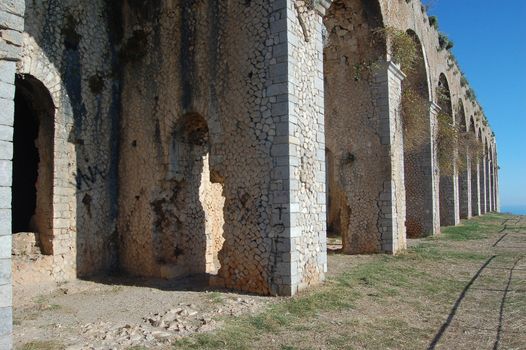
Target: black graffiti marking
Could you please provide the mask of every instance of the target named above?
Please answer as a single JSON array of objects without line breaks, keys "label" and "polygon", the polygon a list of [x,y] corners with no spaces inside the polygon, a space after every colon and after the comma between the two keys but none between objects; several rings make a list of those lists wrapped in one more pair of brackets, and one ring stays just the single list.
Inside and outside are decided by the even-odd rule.
[{"label": "black graffiti marking", "polygon": [[96,183],[99,179],[104,180],[106,179],[106,175],[104,171],[100,169],[97,165],[93,166],[89,166],[84,170],[78,169],[76,176],[76,186],[78,190],[89,188]]}]

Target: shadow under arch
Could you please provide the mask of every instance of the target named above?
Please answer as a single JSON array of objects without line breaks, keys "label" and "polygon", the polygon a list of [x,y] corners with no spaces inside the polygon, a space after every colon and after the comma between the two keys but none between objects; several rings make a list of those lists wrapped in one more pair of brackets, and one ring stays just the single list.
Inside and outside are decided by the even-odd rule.
[{"label": "shadow under arch", "polygon": [[480,126],[478,129],[478,138],[477,138],[480,149],[479,182],[479,187],[480,209],[480,213],[483,214],[487,213],[486,206],[486,159],[485,161],[486,153],[486,148],[485,139],[482,134],[483,130]]},{"label": "shadow under arch", "polygon": [[348,0],[337,0],[332,2],[323,20],[326,31],[324,47],[325,115],[325,136],[326,152],[330,157],[327,163],[327,182],[329,194],[327,210],[327,228],[333,236],[341,236],[343,252],[348,254],[369,253],[376,253],[380,251],[381,235],[377,226],[381,210],[377,207],[377,196],[382,190],[386,175],[385,167],[384,148],[378,135],[379,115],[375,102],[375,67],[386,59],[387,53],[385,38],[374,33],[384,27],[380,1]]},{"label": "shadow under arch", "polygon": [[466,115],[463,101],[459,98],[457,105],[456,119],[458,126],[459,139],[458,150],[458,161],[456,162],[458,169],[459,213],[460,219],[467,219],[471,217],[472,210],[471,189],[471,178],[472,174],[471,169],[471,157],[469,154],[469,146],[470,148],[468,123],[466,120]]},{"label": "shadow under arch", "polygon": [[35,240],[44,255],[53,255],[53,193],[54,173],[53,169],[54,159],[54,127],[55,107],[50,92],[41,81],[29,74],[17,74],[15,80],[15,109],[13,135],[13,168],[12,197],[12,225],[13,233],[19,233],[23,232],[35,235]]},{"label": "shadow under arch", "polygon": [[441,110],[438,116],[437,157],[440,171],[439,190],[440,220],[441,226],[453,226],[457,224],[456,209],[457,202],[456,195],[459,186],[454,182],[457,181],[456,151],[453,110],[451,93],[449,84],[445,74],[441,73],[439,77],[438,85],[436,89],[437,93],[437,102]]},{"label": "shadow under arch", "polygon": [[413,30],[409,29],[405,32],[411,37],[417,51],[416,59],[410,67],[401,66],[407,78],[402,82],[402,119],[404,138],[404,169],[406,204],[406,229],[408,238],[417,238],[432,233],[434,228],[433,221],[433,164],[431,134],[429,78],[423,46],[418,36]]},{"label": "shadow under arch", "polygon": [[471,115],[469,123],[468,136],[467,134],[469,151],[471,170],[471,201],[472,205],[471,208],[472,210],[471,215],[476,216],[480,215],[480,199],[479,194],[480,160],[480,156],[481,150],[478,142],[477,135],[477,131],[475,125],[474,117]]},{"label": "shadow under arch", "polygon": [[485,141],[485,146],[484,150],[485,154],[484,161],[485,159],[485,194],[486,212],[493,212],[493,205],[491,192],[492,190],[491,180],[492,172],[491,167],[492,169],[491,152],[491,147],[489,143],[489,140],[486,136]]}]

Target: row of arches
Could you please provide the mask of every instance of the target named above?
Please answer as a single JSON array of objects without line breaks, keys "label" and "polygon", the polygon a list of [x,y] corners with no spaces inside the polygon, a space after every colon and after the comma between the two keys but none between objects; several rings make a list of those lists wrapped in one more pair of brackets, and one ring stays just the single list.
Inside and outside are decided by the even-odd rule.
[{"label": "row of arches", "polygon": [[472,113],[468,119],[463,99],[458,97],[462,90],[454,92],[446,73],[439,71],[436,81],[431,75],[428,56],[438,56],[433,52],[427,55],[427,50],[437,51],[429,42],[423,43],[416,31],[421,31],[418,25],[404,31],[390,27],[391,18],[384,18],[384,4],[379,1],[340,0],[333,1],[324,18],[326,34],[324,52],[326,150],[327,160],[327,226],[330,239],[341,235],[343,251],[349,253],[367,253],[381,250],[382,231],[377,224],[378,217],[383,215],[377,204],[378,196],[390,175],[382,165],[383,146],[381,139],[381,106],[383,96],[376,94],[379,88],[375,70],[382,70],[381,61],[396,60],[396,39],[392,37],[403,34],[411,39],[416,50],[414,59],[408,64],[402,60],[400,68],[405,76],[402,81],[400,95],[400,120],[403,136],[403,149],[405,208],[405,225],[407,237],[412,238],[438,233],[441,226],[457,225],[461,219],[496,209],[495,168],[490,142],[484,135],[485,131]]},{"label": "row of arches", "polygon": [[[395,234],[402,234],[414,238],[439,232],[439,225],[455,225],[461,219],[496,209],[496,163],[494,146],[473,114],[454,91],[454,84],[445,72],[431,79],[429,45],[422,41],[416,28],[401,31],[415,46],[415,57],[410,64],[396,60],[390,19],[383,16],[382,1],[338,0],[332,2],[323,20],[326,35],[323,47],[325,94],[324,126],[325,130],[327,229],[329,236],[341,239],[340,247],[347,254],[402,250],[406,237],[394,248]],[[148,251],[133,248],[126,258],[139,270],[148,264],[137,263],[146,253],[162,272],[138,271],[146,275],[172,277],[192,273],[219,274],[226,278],[237,271],[231,267],[246,264],[248,259],[226,264],[238,244],[227,223],[223,214],[233,209],[232,196],[225,198],[223,178],[211,164],[212,144],[207,118],[197,113],[188,113],[177,119],[170,145],[162,145],[169,150],[166,181],[170,185],[151,205],[154,226],[143,246],[150,245]],[[17,76],[13,173],[13,233],[37,232],[43,253],[52,255],[56,228],[53,198],[57,176],[54,156],[57,152],[55,105],[44,84],[28,74]],[[250,207],[249,195],[238,190],[236,201]],[[78,190],[75,199],[87,207],[91,198]],[[128,202],[133,208],[143,194],[130,191]],[[131,243],[140,246],[145,235],[126,237]],[[251,273],[261,276],[268,274],[257,262]],[[404,218],[403,229],[391,226],[396,218]],[[261,232],[268,231],[269,220],[263,222]],[[451,138],[449,134],[457,132],[456,125],[461,134],[459,138]],[[468,139],[471,143],[447,142]],[[138,147],[135,138],[128,147]],[[122,232],[132,220],[126,219]],[[285,208],[278,207],[279,218]],[[275,227],[285,227],[280,221]]]}]

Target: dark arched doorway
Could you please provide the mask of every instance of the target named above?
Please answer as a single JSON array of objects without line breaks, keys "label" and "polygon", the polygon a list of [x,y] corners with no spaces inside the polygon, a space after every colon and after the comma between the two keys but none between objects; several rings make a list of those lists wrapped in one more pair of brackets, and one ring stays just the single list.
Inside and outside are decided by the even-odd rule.
[{"label": "dark arched doorway", "polygon": [[12,227],[13,233],[24,233],[34,234],[36,243],[44,254],[53,254],[52,246],[53,180],[53,151],[55,106],[49,92],[42,82],[29,75],[17,75],[16,80],[14,131],[13,136],[13,171],[12,194]]}]

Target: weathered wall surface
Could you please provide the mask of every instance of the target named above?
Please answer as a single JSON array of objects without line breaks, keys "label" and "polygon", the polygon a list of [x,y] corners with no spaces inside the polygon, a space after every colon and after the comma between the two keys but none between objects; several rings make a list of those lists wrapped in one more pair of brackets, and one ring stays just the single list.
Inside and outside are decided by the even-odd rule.
[{"label": "weathered wall surface", "polygon": [[324,51],[326,147],[334,159],[329,170],[331,187],[329,192],[338,196],[332,196],[329,207],[330,217],[329,228],[342,235],[344,251],[348,253],[373,253],[381,250],[380,229],[377,224],[381,209],[378,204],[379,194],[383,191],[384,181],[388,176],[390,162],[386,147],[381,144],[379,107],[377,101],[374,70],[371,66],[385,59],[385,42],[379,40],[375,44],[372,31],[382,26],[382,19],[378,9],[365,7],[361,1],[334,1],[324,19],[327,36]]},{"label": "weathered wall surface", "polygon": [[[173,277],[193,273],[205,272],[203,263],[207,232],[205,207],[195,194],[200,181],[198,173],[174,175],[182,165],[171,146],[178,139],[175,130],[185,116],[201,116],[208,128],[208,152],[211,181],[221,184],[224,199],[223,216],[223,245],[218,257],[221,267],[213,282],[229,287],[262,293],[291,293],[291,242],[292,210],[289,206],[292,188],[289,182],[289,107],[287,21],[288,2],[284,1],[221,2],[194,1],[177,4],[160,2],[143,7],[130,3],[126,10],[124,47],[129,47],[130,53],[125,62],[120,169],[119,231],[121,243],[121,264],[126,271],[145,276]],[[172,245],[172,251],[160,254],[158,246]],[[315,197],[322,187],[318,184],[311,192]],[[312,257],[299,258],[307,267]],[[318,155],[314,143],[308,151]],[[192,161],[202,162],[201,156]]]},{"label": "weathered wall surface", "polygon": [[[116,202],[117,197],[116,170],[116,157],[118,134],[119,101],[118,84],[115,80],[119,74],[111,64],[115,58],[108,21],[115,19],[105,1],[78,2],[49,0],[37,2],[27,1],[21,60],[17,66],[17,72],[22,77],[31,76],[41,82],[51,95],[55,109],[52,139],[54,146],[39,149],[41,155],[48,154],[48,163],[52,165],[52,180],[50,232],[47,236],[42,235],[40,244],[45,253],[29,264],[24,256],[16,256],[14,263],[15,281],[21,283],[50,280],[59,281],[104,272],[116,267],[117,248],[115,238]],[[42,181],[43,172],[41,170],[38,181]]]},{"label": "weathered wall surface", "polygon": [[[384,0],[380,1],[386,24],[405,31],[409,29],[415,32],[423,45],[428,79],[431,94],[430,99],[435,102],[439,102],[439,94],[438,90],[440,75],[444,74],[449,88],[452,117],[457,125],[461,125],[459,112],[462,109],[458,106],[462,103],[466,126],[473,118],[475,126],[484,139],[494,140],[491,130],[484,119],[482,109],[476,100],[471,97],[468,90],[469,86],[462,82],[460,69],[448,51],[440,48],[437,29],[431,25],[424,8],[419,1],[412,1],[408,3],[404,1],[392,1]],[[451,180],[450,202],[451,206],[450,214],[447,219],[450,224],[457,223],[459,216],[459,209],[458,176],[453,176]]]},{"label": "weathered wall surface", "polygon": [[288,75],[289,111],[288,115],[289,129],[290,214],[290,238],[291,282],[292,290],[301,289],[324,280],[327,269],[326,246],[326,185],[324,103],[322,17],[305,1],[287,1],[288,34]]},{"label": "weathered wall surface", "polygon": [[[341,231],[345,253],[397,252],[405,247],[406,232],[439,233],[439,224],[456,224],[459,218],[500,209],[496,139],[451,54],[439,45],[438,35],[419,1],[370,0],[136,1],[74,0],[6,1],[0,2],[0,298],[0,348],[11,347],[12,287],[34,283],[56,282],[120,269],[133,275],[172,278],[194,273],[208,273],[216,285],[265,294],[290,295],[324,279],[326,268],[326,229]],[[39,114],[41,129],[36,139],[40,154],[35,221],[38,232],[12,234],[13,150],[16,89],[41,84],[52,106]],[[440,109],[480,143],[480,150],[457,154],[466,158],[467,171],[441,177],[436,142]],[[404,149],[404,126],[401,114],[402,97],[407,86],[418,86],[430,109],[426,112],[428,142],[415,154]],[[422,49],[418,72],[403,72],[393,59],[391,46],[372,31],[393,27],[413,34]],[[442,102],[439,86],[447,86],[449,98]]]}]

